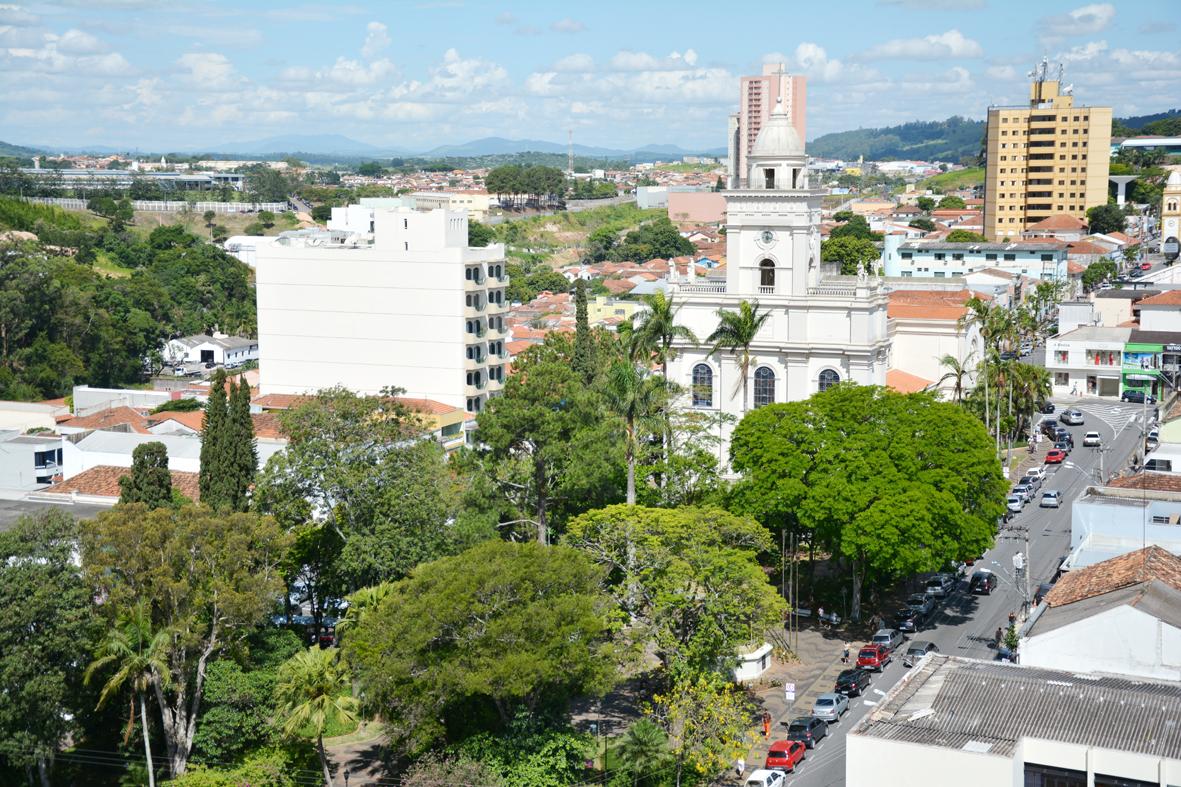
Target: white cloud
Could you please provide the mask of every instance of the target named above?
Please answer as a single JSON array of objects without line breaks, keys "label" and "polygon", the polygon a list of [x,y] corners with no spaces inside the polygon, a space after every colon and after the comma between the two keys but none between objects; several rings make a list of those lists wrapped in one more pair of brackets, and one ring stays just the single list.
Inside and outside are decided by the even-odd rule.
[{"label": "white cloud", "polygon": [[692,49],[688,49],[683,53],[674,51],[664,58],[658,58],[648,53],[625,50],[618,51],[610,60],[610,69],[617,71],[635,71],[684,70],[693,68],[696,64],[698,59],[697,53]]},{"label": "white cloud", "polygon": [[1174,52],[1151,51],[1145,50],[1130,50],[1121,48],[1114,50],[1111,54],[1112,59],[1121,66],[1136,68],[1173,68],[1181,65],[1181,56]]},{"label": "white cloud", "polygon": [[362,63],[356,60],[341,57],[328,69],[320,70],[315,73],[315,78],[329,81],[340,85],[353,86],[360,86],[371,85],[396,74],[397,70],[394,64],[388,59],[382,59],[367,63]]},{"label": "white cloud", "polygon": [[802,42],[797,46],[793,57],[786,58],[778,54],[771,56],[777,58],[776,63],[785,60],[807,76],[820,82],[832,82],[842,77],[846,69],[841,60],[828,58],[826,50],[819,45],[812,42]]},{"label": "white cloud", "polygon": [[577,33],[585,31],[586,27],[584,23],[567,17],[554,22],[550,25],[550,29],[555,32],[564,33]]},{"label": "white cloud", "polygon": [[1061,62],[1068,63],[1075,63],[1093,60],[1107,50],[1108,46],[1106,41],[1094,41],[1073,47],[1057,55],[1054,59]]},{"label": "white cloud", "polygon": [[387,48],[391,42],[387,26],[380,22],[372,21],[367,24],[367,33],[361,51],[363,57],[371,60]]},{"label": "white cloud", "polygon": [[1006,81],[1010,81],[1017,78],[1017,73],[1015,68],[1007,64],[1002,66],[992,66],[986,69],[986,75],[993,79]]},{"label": "white cloud", "polygon": [[30,13],[20,6],[9,4],[0,4],[0,25],[18,27],[35,25],[39,21],[38,17]]},{"label": "white cloud", "polygon": [[955,66],[933,79],[928,75],[917,75],[905,78],[898,83],[899,87],[903,90],[910,93],[959,94],[974,88],[974,82],[969,71],[961,66]]},{"label": "white cloud", "polygon": [[207,90],[217,90],[237,86],[242,80],[237,76],[232,64],[224,54],[210,52],[192,52],[183,55],[175,62],[188,72],[188,78],[196,85]]},{"label": "white cloud", "polygon": [[160,29],[167,35],[193,40],[202,45],[210,45],[244,47],[258,45],[263,41],[263,37],[259,30],[251,28],[225,25],[219,26],[195,26],[189,23],[166,25]]},{"label": "white cloud", "polygon": [[956,28],[943,33],[930,35],[919,38],[894,39],[873,47],[863,53],[862,59],[906,59],[927,60],[957,58],[974,58],[983,56],[983,50],[979,43],[972,39],[966,37]]},{"label": "white cloud", "polygon": [[1082,6],[1064,14],[1044,17],[1038,22],[1038,26],[1046,37],[1058,37],[1094,34],[1107,28],[1116,14],[1115,7],[1107,2]]},{"label": "white cloud", "polygon": [[70,29],[60,36],[48,35],[47,39],[55,44],[58,51],[70,55],[90,55],[107,51],[107,46],[95,36],[77,29]]},{"label": "white cloud", "polygon": [[588,72],[593,70],[594,66],[594,60],[589,54],[583,53],[573,53],[558,60],[552,67],[554,71],[579,72]]}]

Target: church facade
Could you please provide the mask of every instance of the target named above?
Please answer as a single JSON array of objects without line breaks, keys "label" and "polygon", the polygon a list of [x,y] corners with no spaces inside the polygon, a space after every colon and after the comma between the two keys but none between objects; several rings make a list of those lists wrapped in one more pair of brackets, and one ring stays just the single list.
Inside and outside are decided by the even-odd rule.
[{"label": "church facade", "polygon": [[[719,428],[719,458],[727,464],[729,436],[734,426],[748,410],[771,403],[801,400],[842,381],[885,386],[890,350],[887,315],[888,295],[878,277],[869,275],[845,276],[820,261],[821,190],[810,188],[805,147],[781,106],[777,106],[750,151],[747,187],[725,192],[727,265],[725,284],[683,278],[670,283],[670,295],[679,309],[677,322],[693,330],[700,343],[678,342],[668,375],[686,390],[685,406],[734,416]],[[738,354],[724,348],[713,354],[707,339],[719,324],[718,310],[738,311],[742,302],[758,303],[758,311],[769,315],[750,346],[752,358],[744,387]]]}]

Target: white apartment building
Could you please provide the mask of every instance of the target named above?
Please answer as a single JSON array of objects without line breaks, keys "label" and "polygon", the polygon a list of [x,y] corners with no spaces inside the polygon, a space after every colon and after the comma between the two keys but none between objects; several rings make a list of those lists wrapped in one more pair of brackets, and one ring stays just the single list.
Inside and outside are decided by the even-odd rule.
[{"label": "white apartment building", "polygon": [[424,212],[403,208],[373,209],[372,239],[354,236],[344,243],[281,238],[276,244],[258,250],[256,276],[262,393],[306,393],[337,385],[371,395],[389,386],[404,389],[408,397],[434,400],[473,412],[479,411],[489,395],[500,390],[505,377],[505,290],[508,283],[502,243],[474,249],[467,246],[468,220],[466,213],[441,210]]}]

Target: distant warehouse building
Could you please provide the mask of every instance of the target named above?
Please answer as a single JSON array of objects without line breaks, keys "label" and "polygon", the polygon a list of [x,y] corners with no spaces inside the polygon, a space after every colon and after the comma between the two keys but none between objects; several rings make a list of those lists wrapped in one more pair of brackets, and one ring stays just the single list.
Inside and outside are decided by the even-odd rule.
[{"label": "distant warehouse building", "polygon": [[1065,242],[955,243],[944,241],[905,241],[901,235],[886,235],[882,260],[886,277],[925,277],[942,278],[965,275],[986,269],[995,269],[1014,276],[1021,276],[1046,281],[1067,281],[1068,248]]}]

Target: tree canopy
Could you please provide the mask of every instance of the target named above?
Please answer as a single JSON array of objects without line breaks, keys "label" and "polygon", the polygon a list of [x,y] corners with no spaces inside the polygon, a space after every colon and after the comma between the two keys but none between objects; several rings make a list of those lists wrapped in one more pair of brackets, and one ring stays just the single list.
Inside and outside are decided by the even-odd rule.
[{"label": "tree canopy", "polygon": [[121,491],[120,503],[143,503],[150,509],[171,505],[173,492],[171,474],[169,470],[167,450],[162,442],[148,442],[136,446],[133,451],[131,473],[119,479]]},{"label": "tree canopy", "polygon": [[1113,203],[1108,203],[1087,209],[1088,228],[1091,233],[1102,234],[1113,232],[1122,232],[1126,227],[1127,220],[1123,210]]},{"label": "tree canopy", "polygon": [[838,385],[805,401],[771,405],[748,413],[734,431],[731,446],[732,466],[743,475],[734,490],[734,505],[768,525],[804,532],[814,543],[845,558],[852,578],[854,612],[859,611],[862,582],[868,576],[886,580],[938,568],[950,559],[975,558],[991,545],[997,521],[1003,512],[1005,485],[995,451],[981,422],[958,405],[937,401],[928,394],[903,395],[871,386]]},{"label": "tree canopy", "polygon": [[876,245],[870,240],[858,237],[843,236],[831,238],[822,242],[821,247],[821,259],[825,262],[838,262],[840,266],[840,272],[844,275],[853,275],[863,269],[868,270],[872,269],[874,262],[880,260],[881,255]]},{"label": "tree canopy", "polygon": [[601,591],[602,571],[581,552],[564,546],[488,541],[458,555],[418,566],[407,579],[394,583],[382,600],[350,629],[344,639],[345,654],[356,669],[365,697],[390,721],[402,725],[424,743],[444,736],[443,719],[468,726],[468,731],[504,728],[522,711],[530,715],[552,713],[573,696],[599,695],[614,681],[617,656],[611,639],[616,626],[611,599]]}]

